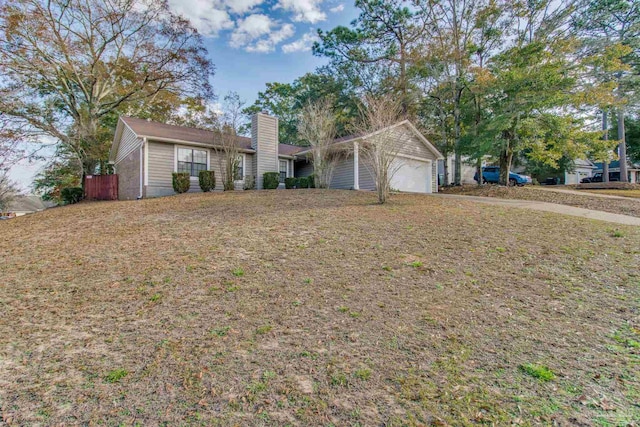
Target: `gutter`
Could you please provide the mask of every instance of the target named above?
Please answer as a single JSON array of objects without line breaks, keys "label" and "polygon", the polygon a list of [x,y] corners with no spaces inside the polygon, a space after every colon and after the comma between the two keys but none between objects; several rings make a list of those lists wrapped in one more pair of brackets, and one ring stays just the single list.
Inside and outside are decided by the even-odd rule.
[{"label": "gutter", "polygon": [[141,144],[139,154],[140,152],[140,173],[139,192],[139,196],[136,198],[139,200],[143,198],[143,192],[144,174],[143,170],[144,158],[143,151],[148,138],[144,137]]},{"label": "gutter", "polygon": [[[180,145],[191,146],[198,146],[206,148],[215,149],[219,149],[224,147],[217,145],[204,143],[191,141],[177,139],[160,137],[144,135],[140,135],[136,134],[140,138],[147,139],[159,142],[171,143]],[[255,154],[257,150],[243,148],[239,148],[239,152],[244,153],[251,154]]]}]

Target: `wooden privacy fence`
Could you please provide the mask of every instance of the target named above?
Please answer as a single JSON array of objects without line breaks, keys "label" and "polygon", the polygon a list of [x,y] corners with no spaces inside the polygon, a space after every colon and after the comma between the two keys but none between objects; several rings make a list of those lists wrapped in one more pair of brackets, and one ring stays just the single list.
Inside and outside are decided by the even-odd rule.
[{"label": "wooden privacy fence", "polygon": [[87,175],[85,178],[85,199],[92,200],[118,200],[118,176],[114,174],[112,175]]}]

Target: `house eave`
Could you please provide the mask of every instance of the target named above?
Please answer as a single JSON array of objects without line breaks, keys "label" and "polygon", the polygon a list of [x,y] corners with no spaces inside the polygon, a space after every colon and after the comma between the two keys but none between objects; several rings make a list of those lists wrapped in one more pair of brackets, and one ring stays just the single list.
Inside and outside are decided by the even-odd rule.
[{"label": "house eave", "polygon": [[[223,148],[222,146],[203,143],[185,140],[171,138],[159,137],[137,134],[138,138],[145,138],[150,141],[169,143],[184,145],[189,145],[210,148],[215,149],[219,149]],[[241,153],[254,154],[256,151],[252,149],[240,148],[237,151]]]}]

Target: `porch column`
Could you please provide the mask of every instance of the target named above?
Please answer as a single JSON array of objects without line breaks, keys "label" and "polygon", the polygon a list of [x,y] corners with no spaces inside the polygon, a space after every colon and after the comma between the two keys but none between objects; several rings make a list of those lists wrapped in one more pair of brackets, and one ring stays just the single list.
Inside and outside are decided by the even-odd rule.
[{"label": "porch column", "polygon": [[358,142],[354,142],[354,157],[353,155],[354,161],[354,182],[353,186],[354,190],[359,190],[359,146]]}]

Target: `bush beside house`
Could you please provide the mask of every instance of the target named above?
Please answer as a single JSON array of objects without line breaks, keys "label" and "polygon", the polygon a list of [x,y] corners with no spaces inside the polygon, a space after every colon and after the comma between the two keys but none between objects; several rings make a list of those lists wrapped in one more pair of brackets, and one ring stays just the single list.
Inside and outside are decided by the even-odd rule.
[{"label": "bush beside house", "polygon": [[277,172],[266,172],[263,176],[263,185],[264,189],[277,189],[279,185],[279,180],[280,174]]},{"label": "bush beside house", "polygon": [[215,176],[215,172],[212,170],[208,171],[199,171],[199,186],[203,192],[208,192],[215,188],[216,183]]},{"label": "bush beside house", "polygon": [[183,172],[177,172],[172,174],[172,183],[174,191],[179,194],[189,191],[190,187],[190,178],[189,173]]},{"label": "bush beside house", "polygon": [[297,186],[298,182],[297,183],[297,178],[291,177],[287,177],[289,178],[285,178],[285,188],[288,189],[292,189]]}]

